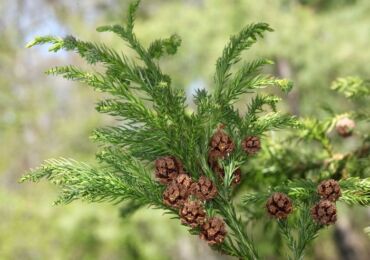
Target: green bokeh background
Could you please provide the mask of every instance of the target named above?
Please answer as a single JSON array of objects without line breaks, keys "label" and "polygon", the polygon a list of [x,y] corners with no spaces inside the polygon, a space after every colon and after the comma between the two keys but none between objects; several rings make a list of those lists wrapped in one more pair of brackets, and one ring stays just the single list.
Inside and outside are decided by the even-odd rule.
[{"label": "green bokeh background", "polygon": [[[142,209],[130,216],[120,217],[119,205],[73,203],[66,206],[51,206],[57,192],[49,183],[18,185],[18,178],[27,170],[40,164],[44,159],[61,156],[91,162],[98,147],[89,140],[88,136],[94,128],[113,123],[111,118],[98,114],[92,109],[100,96],[85,87],[59,78],[46,77],[42,72],[53,66],[71,63],[84,66],[82,62],[76,55],[64,53],[48,54],[46,48],[24,49],[25,44],[35,36],[49,34],[64,35],[73,34],[85,40],[95,40],[126,50],[125,44],[110,34],[98,34],[94,29],[99,25],[123,22],[129,0],[63,0],[0,0],[0,229],[0,259],[224,259],[209,250],[205,244],[187,234],[185,229],[159,211]],[[349,109],[360,108],[369,104],[348,102],[342,97],[330,90],[330,84],[335,78],[349,75],[370,78],[370,1],[363,0],[143,0],[137,21],[137,36],[146,44],[153,39],[177,33],[183,38],[182,46],[176,56],[161,61],[162,69],[173,77],[174,85],[186,89],[190,98],[195,88],[212,88],[212,77],[215,62],[230,35],[235,33],[248,23],[262,21],[267,22],[276,30],[245,54],[245,59],[263,56],[275,61],[275,65],[268,67],[266,71],[295,81],[295,89],[286,99],[281,109],[302,116],[324,116],[320,107],[329,105],[339,113]],[[370,209],[343,208],[342,212],[356,236],[356,243],[364,256],[369,255],[370,241],[362,229],[369,225]],[[332,236],[335,228],[331,227],[323,231],[310,250],[307,259],[341,259]],[[259,248],[268,255],[270,244],[262,243]],[[267,259],[276,259],[271,254]]]}]

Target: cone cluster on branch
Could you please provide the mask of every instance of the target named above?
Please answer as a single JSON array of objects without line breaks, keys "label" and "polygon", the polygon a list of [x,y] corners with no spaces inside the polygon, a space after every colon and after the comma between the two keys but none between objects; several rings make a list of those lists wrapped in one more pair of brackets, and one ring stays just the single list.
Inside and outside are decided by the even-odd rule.
[{"label": "cone cluster on branch", "polygon": [[270,198],[267,200],[266,207],[268,213],[273,217],[279,219],[286,219],[291,212],[292,212],[293,208],[292,200],[285,194],[283,193],[277,192],[273,194],[272,194]]},{"label": "cone cluster on branch", "polygon": [[320,183],[317,187],[317,192],[321,198],[319,202],[314,205],[311,209],[311,215],[314,220],[321,225],[328,225],[333,224],[337,221],[336,210],[336,202],[341,195],[341,190],[338,182],[332,179],[328,179],[330,180],[325,180]]},{"label": "cone cluster on branch", "polygon": [[[223,179],[225,176],[225,171],[219,163],[219,161],[224,159],[231,154],[230,153],[234,151],[235,145],[233,141],[223,130],[224,126],[222,124],[214,134],[211,139],[209,144],[208,163],[211,169],[216,173],[219,178]],[[251,136],[245,138],[242,143],[242,147],[245,152],[250,155],[256,154],[260,149],[260,141],[259,137],[255,136]],[[235,185],[241,183],[241,171],[238,167],[233,174],[234,176],[232,182]]]},{"label": "cone cluster on branch", "polygon": [[201,176],[198,181],[199,182],[194,182],[190,176],[184,173],[179,175],[169,184],[167,186],[163,194],[163,200],[164,204],[174,208],[179,208],[183,206],[190,196],[194,196],[198,200],[203,201],[207,201],[213,199],[217,196],[218,192],[217,188],[213,182],[205,176]]},{"label": "cone cluster on branch", "polygon": [[[200,227],[200,238],[207,241],[211,245],[222,243],[226,235],[226,226],[223,220],[219,218],[213,217],[208,218],[204,206],[205,201],[212,200],[219,194],[216,185],[207,176],[202,176],[195,182],[186,172],[182,162],[177,158],[173,156],[166,156],[157,159],[155,162],[155,178],[162,184],[167,186],[163,193],[163,203],[168,206],[179,210],[179,214],[182,224],[190,226],[192,228]],[[226,134],[221,126],[214,134],[209,143],[208,163],[219,178],[225,178],[225,171],[218,162],[228,157],[235,149],[235,145],[230,136]],[[280,193],[276,193],[269,199],[267,207],[269,213],[278,218],[285,218],[292,210],[292,204],[290,199],[285,195]],[[242,143],[243,150],[248,154],[256,154],[260,149],[260,139],[255,136],[245,138]],[[232,184],[238,184],[241,180],[241,171],[239,167],[233,174]]]},{"label": "cone cluster on branch", "polygon": [[203,202],[213,199],[217,196],[218,192],[217,188],[211,180],[205,176],[201,176],[196,183],[189,175],[185,173],[182,162],[173,156],[166,156],[156,160],[155,165],[155,175],[158,181],[167,186],[163,193],[163,203],[172,208],[178,209],[181,223],[190,227],[195,228],[199,227],[201,231],[200,237],[211,245],[221,243],[224,241],[226,234],[226,227],[224,221],[219,218],[208,218],[204,206]]},{"label": "cone cluster on branch", "polygon": [[335,127],[338,134],[343,137],[347,137],[351,136],[356,125],[354,121],[352,119],[345,117],[338,120]]}]

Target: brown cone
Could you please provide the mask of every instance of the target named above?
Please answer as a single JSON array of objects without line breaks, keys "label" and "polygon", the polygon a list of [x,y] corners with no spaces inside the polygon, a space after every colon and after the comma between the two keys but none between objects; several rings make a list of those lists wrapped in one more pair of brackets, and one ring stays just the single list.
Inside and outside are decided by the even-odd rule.
[{"label": "brown cone", "polygon": [[337,218],[336,215],[336,207],[334,203],[328,200],[320,200],[316,205],[311,208],[311,214],[313,219],[318,223],[322,225],[328,225],[333,224],[335,223]]},{"label": "brown cone", "polygon": [[158,181],[163,184],[169,184],[179,175],[185,173],[181,161],[176,158],[172,156],[165,156],[167,157],[163,157],[156,160],[155,165],[156,170],[155,171],[155,175]]},{"label": "brown cone", "polygon": [[353,120],[346,117],[338,120],[336,124],[336,130],[339,135],[343,137],[347,137],[351,136],[354,129],[356,125],[354,121]]},{"label": "brown cone", "polygon": [[330,180],[325,180],[320,183],[317,188],[317,191],[321,198],[329,200],[333,202],[337,201],[338,199],[341,195],[341,190],[338,182],[332,179],[328,179]]},{"label": "brown cone", "polygon": [[205,223],[206,217],[206,213],[200,201],[191,201],[187,200],[179,211],[180,218],[182,224],[188,225],[193,228],[194,228]]},{"label": "brown cone", "polygon": [[285,219],[292,212],[293,208],[291,199],[285,194],[283,193],[277,192],[272,195],[267,201],[266,206],[267,212],[272,216],[278,219]]},{"label": "brown cone", "polygon": [[223,130],[219,129],[214,134],[211,139],[210,144],[211,151],[215,151],[219,152],[219,156],[225,157],[226,156],[233,151],[235,146],[232,140]]},{"label": "brown cone", "polygon": [[204,176],[201,176],[198,181],[197,183],[193,183],[191,189],[193,194],[199,199],[205,201],[203,200],[208,200],[212,199],[216,197],[218,193],[217,189],[213,182],[211,180]]},{"label": "brown cone", "polygon": [[178,208],[182,206],[191,194],[191,187],[193,182],[189,176],[185,174],[181,174],[169,185],[167,187],[163,194],[163,202],[167,205],[174,208]]},{"label": "brown cone", "polygon": [[242,142],[242,147],[245,152],[249,155],[253,155],[257,153],[261,148],[260,138],[256,136],[248,136],[250,137],[246,137]]},{"label": "brown cone", "polygon": [[201,226],[201,230],[200,237],[203,240],[207,241],[208,244],[211,245],[219,244],[223,242],[225,238],[227,233],[225,224],[223,220],[219,218],[214,217],[212,218],[211,218],[205,223]]}]

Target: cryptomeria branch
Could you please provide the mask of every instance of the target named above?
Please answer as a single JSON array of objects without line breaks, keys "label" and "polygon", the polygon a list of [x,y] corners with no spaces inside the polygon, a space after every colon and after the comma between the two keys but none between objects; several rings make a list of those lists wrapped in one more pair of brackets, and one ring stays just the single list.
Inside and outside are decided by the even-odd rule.
[{"label": "cryptomeria branch", "polygon": [[[370,205],[370,181],[364,172],[368,164],[369,148],[368,137],[363,137],[363,147],[339,157],[335,152],[329,133],[339,118],[357,113],[335,115],[325,120],[310,119],[300,120],[277,111],[277,103],[281,100],[277,96],[260,93],[265,87],[277,87],[286,92],[292,88],[291,82],[261,73],[263,66],[273,63],[265,58],[243,63],[237,70],[232,66],[241,61],[241,52],[250,48],[264,33],[272,30],[267,23],[251,24],[232,37],[217,61],[213,93],[204,89],[195,91],[194,99],[195,109],[192,113],[188,111],[184,89],[172,87],[171,78],[160,70],[158,59],[176,52],[182,40],[175,34],[167,38],[154,40],[147,48],[142,45],[134,32],[135,14],[141,1],[136,1],[129,6],[126,25],[101,26],[97,32],[112,32],[120,37],[135,53],[135,59],[103,44],[83,41],[71,36],[62,38],[49,36],[36,38],[27,47],[49,43],[53,53],[62,50],[76,52],[90,65],[101,64],[104,72],[85,71],[73,66],[63,66],[50,69],[47,74],[57,75],[89,85],[96,91],[108,93],[109,97],[97,103],[96,111],[116,117],[120,124],[94,130],[92,139],[102,144],[102,149],[97,155],[99,166],[93,167],[86,164],[67,159],[48,160],[40,167],[30,172],[22,180],[40,181],[43,177],[61,188],[61,193],[56,203],[67,203],[80,199],[91,202],[127,202],[121,209],[122,215],[127,215],[145,205],[164,210],[178,218],[182,218],[183,225],[190,225],[180,213],[188,204],[191,223],[189,233],[199,235],[215,249],[232,256],[244,259],[259,259],[254,242],[246,230],[244,218],[240,218],[233,203],[234,188],[241,178],[250,193],[242,197],[242,206],[252,217],[249,222],[262,216],[262,209],[277,219],[281,234],[285,237],[295,259],[302,259],[307,244],[314,239],[320,227],[312,218],[309,208],[321,198],[317,193],[318,182],[329,177],[339,180],[341,191],[340,200],[351,205]],[[333,88],[354,97],[366,92],[367,81],[349,79],[338,81]],[[279,143],[270,136],[270,131],[287,127],[296,129],[285,142]],[[245,94],[252,94],[246,113],[242,114],[234,105]],[[320,145],[311,152],[303,152],[298,144],[308,144],[312,141]],[[193,212],[199,215],[199,223],[194,223]],[[347,135],[352,133],[344,127],[342,134]]]}]

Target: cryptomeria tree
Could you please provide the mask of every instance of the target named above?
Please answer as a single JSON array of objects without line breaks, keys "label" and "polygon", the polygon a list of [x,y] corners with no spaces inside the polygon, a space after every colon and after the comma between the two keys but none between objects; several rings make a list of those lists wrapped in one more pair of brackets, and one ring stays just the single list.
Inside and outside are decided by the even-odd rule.
[{"label": "cryptomeria tree", "polygon": [[[92,167],[87,164],[68,159],[52,159],[23,177],[22,181],[38,181],[44,178],[61,188],[61,193],[56,203],[61,204],[80,199],[91,202],[126,203],[126,210],[135,210],[143,206],[160,209],[180,220],[181,224],[187,226],[191,234],[197,235],[208,243],[214,250],[243,259],[260,259],[258,251],[247,226],[261,220],[267,228],[272,222],[277,228],[276,235],[285,238],[293,259],[302,259],[307,244],[313,240],[321,229],[336,222],[337,215],[336,202],[340,200],[350,205],[370,205],[369,152],[369,137],[357,130],[356,124],[369,122],[369,111],[350,112],[337,115],[331,112],[326,120],[296,118],[277,111],[278,96],[260,93],[262,88],[276,87],[288,93],[292,86],[291,82],[261,73],[261,69],[272,62],[266,59],[259,59],[241,64],[241,53],[250,47],[267,32],[272,31],[268,24],[262,23],[251,24],[232,37],[217,61],[214,79],[214,91],[198,90],[193,97],[196,108],[193,112],[187,105],[184,90],[172,86],[171,78],[159,69],[158,60],[162,57],[175,54],[181,43],[179,36],[173,35],[168,38],[155,40],[146,49],[133,34],[135,14],[140,1],[130,4],[126,25],[103,26],[98,28],[97,32],[113,32],[125,41],[136,54],[137,59],[133,59],[102,44],[83,41],[71,36],[61,38],[49,36],[36,38],[28,47],[50,43],[52,52],[63,50],[76,52],[91,65],[101,64],[104,68],[103,72],[94,71],[88,72],[74,66],[51,68],[47,73],[82,82],[92,87],[97,91],[108,93],[110,97],[99,102],[96,107],[97,111],[116,117],[120,124],[95,130],[91,137],[102,144],[102,149],[96,156],[100,167]],[[369,82],[356,78],[345,78],[334,82],[333,88],[351,98],[366,98],[369,94]],[[336,152],[334,142],[339,136],[343,138],[351,136],[360,140],[358,147],[346,153]],[[245,94],[252,96],[245,113],[241,113],[234,104]],[[288,133],[278,141],[273,135],[274,130],[288,128]],[[331,134],[333,128],[338,134]]]}]

